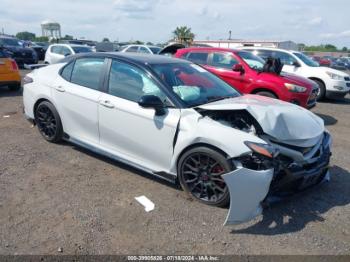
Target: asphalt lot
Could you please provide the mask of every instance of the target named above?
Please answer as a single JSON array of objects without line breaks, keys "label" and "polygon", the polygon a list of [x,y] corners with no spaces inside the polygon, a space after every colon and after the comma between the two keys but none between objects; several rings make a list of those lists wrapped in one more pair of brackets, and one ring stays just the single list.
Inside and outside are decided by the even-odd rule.
[{"label": "asphalt lot", "polygon": [[[119,163],[97,155],[67,143],[51,144],[42,139],[36,128],[31,127],[22,114],[22,92],[10,92],[5,88],[0,88],[0,254],[214,254],[350,254],[350,120],[350,96],[338,102],[328,101],[320,103],[312,111],[323,118],[334,139],[333,156],[331,166],[332,180],[328,183],[319,186],[265,210],[264,215],[244,225],[222,227],[228,209],[210,207],[190,200],[184,192],[179,188]],[[148,214],[133,198],[144,194],[155,203],[155,209]],[[58,248],[62,248],[63,252],[59,253]]]}]

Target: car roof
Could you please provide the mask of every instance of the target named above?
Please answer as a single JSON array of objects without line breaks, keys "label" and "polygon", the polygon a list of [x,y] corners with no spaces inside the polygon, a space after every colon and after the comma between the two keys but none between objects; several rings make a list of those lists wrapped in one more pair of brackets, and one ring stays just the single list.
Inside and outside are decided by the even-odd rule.
[{"label": "car roof", "polygon": [[52,46],[56,46],[60,45],[63,46],[78,47],[86,47],[90,48],[90,47],[86,45],[73,44],[59,43],[55,43],[57,44],[52,44]]},{"label": "car roof", "polygon": [[202,51],[206,50],[213,51],[217,51],[234,52],[238,52],[243,50],[237,49],[228,48],[212,47],[190,47],[186,48],[182,48],[178,50],[189,51]]},{"label": "car roof", "polygon": [[0,38],[7,39],[12,39],[19,40],[15,37],[3,35],[0,35]]},{"label": "car roof", "polygon": [[242,47],[239,49],[246,50],[267,50],[276,51],[292,53],[302,53],[296,50],[290,50],[277,48],[269,47]]},{"label": "car roof", "polygon": [[113,52],[95,52],[91,53],[82,53],[70,56],[63,60],[63,62],[67,62],[73,59],[83,57],[106,57],[120,59],[143,65],[148,64],[159,64],[182,63],[191,63],[188,61],[184,60],[161,55],[146,54],[138,53],[133,53]]}]

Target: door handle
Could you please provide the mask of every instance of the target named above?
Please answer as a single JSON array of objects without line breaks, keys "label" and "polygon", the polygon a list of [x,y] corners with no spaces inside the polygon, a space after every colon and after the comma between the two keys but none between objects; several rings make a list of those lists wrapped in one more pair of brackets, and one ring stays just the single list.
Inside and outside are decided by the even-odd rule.
[{"label": "door handle", "polygon": [[101,104],[99,105],[101,105],[108,108],[114,108],[115,107],[110,101],[106,100],[102,100],[98,102]]},{"label": "door handle", "polygon": [[65,92],[65,89],[61,86],[56,86],[54,87],[57,91],[61,92]]}]

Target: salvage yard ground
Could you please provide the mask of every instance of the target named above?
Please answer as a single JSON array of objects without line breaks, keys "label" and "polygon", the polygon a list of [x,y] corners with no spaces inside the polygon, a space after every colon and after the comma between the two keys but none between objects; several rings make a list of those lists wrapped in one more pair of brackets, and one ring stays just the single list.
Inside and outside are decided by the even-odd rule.
[{"label": "salvage yard ground", "polygon": [[[350,95],[338,102],[328,101],[320,103],[312,111],[323,118],[334,139],[333,156],[331,165],[332,181],[312,189],[284,202],[267,209],[261,217],[243,225],[222,227],[227,210],[208,206],[190,200],[182,190],[175,186],[119,163],[97,155],[68,143],[54,145],[43,140],[36,128],[32,128],[22,115],[22,92],[12,93],[1,87],[0,95],[0,254],[57,254],[59,249],[64,254],[258,254],[350,254]],[[143,194],[155,203],[155,209],[147,214],[144,209],[134,198]]]}]

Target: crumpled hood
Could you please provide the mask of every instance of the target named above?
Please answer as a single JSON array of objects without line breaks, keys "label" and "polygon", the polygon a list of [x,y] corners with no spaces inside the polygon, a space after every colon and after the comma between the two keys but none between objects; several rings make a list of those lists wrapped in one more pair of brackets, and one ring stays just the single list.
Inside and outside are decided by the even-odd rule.
[{"label": "crumpled hood", "polygon": [[315,145],[319,140],[325,130],[323,120],[311,112],[301,107],[279,100],[261,96],[253,95],[246,95],[230,99],[227,99],[199,106],[199,108],[207,110],[246,110],[255,118],[262,128],[265,133],[272,137],[277,141],[287,144],[304,147],[309,147]]}]

